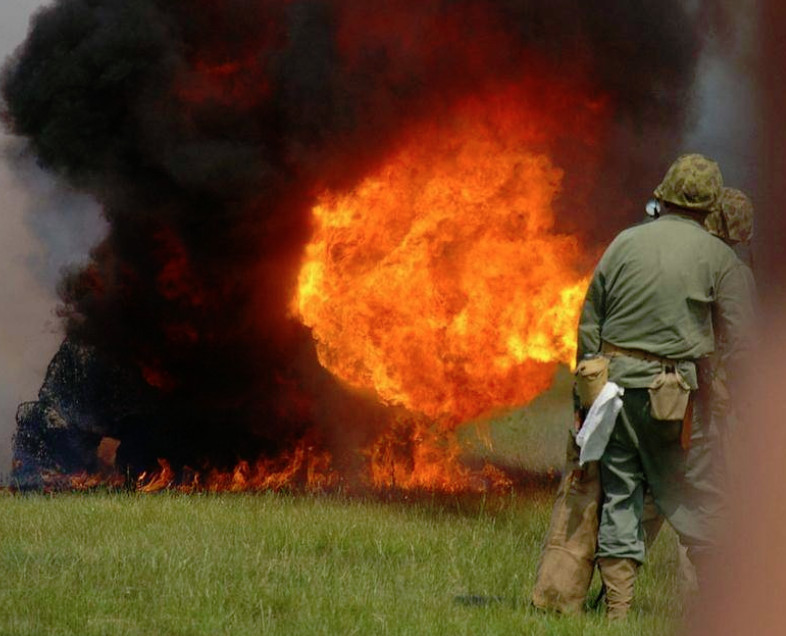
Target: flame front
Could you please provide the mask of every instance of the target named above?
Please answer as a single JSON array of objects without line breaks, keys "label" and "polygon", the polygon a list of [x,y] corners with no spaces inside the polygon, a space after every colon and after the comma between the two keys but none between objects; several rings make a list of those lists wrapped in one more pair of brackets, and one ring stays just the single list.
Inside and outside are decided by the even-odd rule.
[{"label": "flame front", "polygon": [[[223,471],[215,469],[196,471],[186,469],[177,474],[166,460],[158,459],[159,470],[139,475],[136,484],[137,491],[149,493],[170,489],[186,492],[240,492],[290,489],[312,492],[335,492],[340,489],[346,492],[433,492],[458,493],[509,492],[514,486],[512,479],[501,470],[487,463],[481,468],[470,468],[462,462],[462,448],[454,435],[443,430],[438,430],[424,422],[405,420],[395,424],[360,453],[366,460],[352,472],[342,474],[335,468],[332,455],[306,439],[301,440],[291,451],[272,459],[260,459],[252,464],[242,460],[233,470]],[[86,490],[111,481],[81,474],[72,477],[69,485],[72,489]],[[122,476],[116,476],[114,486],[122,486]]]},{"label": "flame front", "polygon": [[564,173],[545,152],[540,141],[546,123],[518,108],[491,108],[476,100],[457,109],[451,120],[414,129],[385,163],[348,193],[325,192],[313,209],[314,235],[306,250],[292,311],[313,331],[321,364],[352,387],[375,391],[381,400],[434,418],[463,421],[496,407],[524,404],[548,387],[557,362],[572,363],[575,355],[575,329],[588,276],[579,267],[580,248],[576,238],[555,232],[553,204],[560,191]]}]

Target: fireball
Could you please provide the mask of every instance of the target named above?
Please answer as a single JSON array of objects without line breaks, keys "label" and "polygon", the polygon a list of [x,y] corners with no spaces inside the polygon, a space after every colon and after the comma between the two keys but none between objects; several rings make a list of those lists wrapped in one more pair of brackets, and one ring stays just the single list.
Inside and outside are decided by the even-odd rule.
[{"label": "fireball", "polygon": [[[449,119],[415,125],[382,165],[347,192],[324,191],[313,208],[313,236],[306,248],[291,311],[313,331],[321,364],[350,386],[375,393],[383,403],[402,406],[433,419],[462,422],[495,408],[524,404],[548,387],[557,363],[572,364],[575,353],[575,331],[588,273],[580,267],[582,248],[576,236],[560,233],[555,226],[555,203],[561,191],[565,171],[554,161],[542,139],[560,123],[513,90],[487,100],[473,99],[457,106]],[[590,103],[584,110],[590,115],[599,109]]]}]

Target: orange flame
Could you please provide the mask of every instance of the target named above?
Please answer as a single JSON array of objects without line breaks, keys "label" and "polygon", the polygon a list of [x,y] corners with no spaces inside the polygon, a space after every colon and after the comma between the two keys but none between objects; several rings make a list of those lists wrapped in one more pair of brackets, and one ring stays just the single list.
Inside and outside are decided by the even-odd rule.
[{"label": "orange flame", "polygon": [[474,470],[461,462],[462,449],[452,432],[438,431],[421,423],[398,425],[381,436],[363,453],[368,457],[370,471],[368,477],[371,486],[376,490],[389,489],[434,491],[450,493],[500,491],[509,490],[513,485],[512,480],[500,470],[487,463],[481,470]]},{"label": "orange flame", "polygon": [[[386,432],[360,453],[366,461],[355,469],[357,473],[340,475],[334,466],[332,454],[303,439],[293,450],[274,459],[261,459],[252,464],[242,461],[231,471],[210,470],[202,472],[186,470],[177,475],[166,460],[158,459],[160,469],[139,476],[136,486],[138,491],[148,493],[174,489],[183,492],[237,492],[297,489],[309,492],[333,492],[341,486],[347,491],[370,489],[376,491],[423,491],[444,493],[506,491],[513,487],[513,482],[504,472],[488,464],[479,469],[470,468],[461,461],[462,448],[452,433],[440,431],[422,422],[405,421],[398,424]],[[72,480],[72,488],[87,489],[98,484],[83,477]]]},{"label": "orange flame", "polygon": [[505,491],[514,486],[509,476],[490,465],[472,469],[462,462],[462,449],[452,431],[456,425],[496,408],[524,404],[548,387],[557,364],[574,362],[576,325],[588,276],[579,239],[556,231],[554,207],[562,186],[564,171],[554,160],[549,146],[559,135],[577,137],[591,146],[605,114],[604,102],[559,88],[542,91],[526,88],[539,96],[537,103],[515,89],[468,101],[439,123],[422,124],[401,138],[400,145],[380,166],[348,192],[324,191],[313,208],[313,238],[306,247],[290,311],[312,330],[321,364],[338,378],[360,390],[373,391],[383,403],[404,406],[410,413],[358,452],[363,465],[339,472],[332,455],[308,438],[277,458],[239,463],[233,470],[175,471],[162,459],[156,473],[141,475],[136,488],[146,492],[173,488],[183,491],[253,491],[289,488],[320,492],[347,489],[456,492]]},{"label": "orange flame", "polygon": [[292,452],[283,454],[275,459],[261,459],[252,464],[242,460],[232,471],[221,471],[214,468],[204,472],[190,471],[190,478],[185,475],[176,475],[167,461],[163,459],[158,460],[161,469],[150,474],[142,473],[137,482],[137,490],[148,493],[173,488],[183,492],[236,492],[278,490],[291,487],[301,487],[309,492],[321,492],[335,489],[339,483],[339,475],[332,465],[332,456],[326,451],[315,447],[307,440],[302,440]]},{"label": "orange flame", "polygon": [[[428,416],[464,421],[492,408],[526,403],[548,387],[557,362],[573,364],[577,320],[588,277],[579,267],[581,249],[576,238],[555,232],[553,205],[564,175],[542,148],[543,126],[555,126],[547,117],[501,100],[493,109],[478,100],[460,107],[452,120],[415,129],[383,166],[347,193],[325,192],[313,209],[314,235],[306,250],[291,311],[314,332],[320,362],[340,379],[357,388],[374,390],[384,403],[400,405]],[[598,111],[598,104],[588,104],[587,112]]]}]

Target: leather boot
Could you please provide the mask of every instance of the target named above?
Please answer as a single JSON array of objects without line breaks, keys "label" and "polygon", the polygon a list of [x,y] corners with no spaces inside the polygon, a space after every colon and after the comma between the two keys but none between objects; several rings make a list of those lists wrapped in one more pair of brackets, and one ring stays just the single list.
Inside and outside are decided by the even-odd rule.
[{"label": "leather boot", "polygon": [[607,617],[611,620],[625,619],[629,610],[633,599],[634,584],[638,566],[638,562],[632,559],[627,558],[599,557],[597,561],[603,583],[606,589],[606,597]]}]

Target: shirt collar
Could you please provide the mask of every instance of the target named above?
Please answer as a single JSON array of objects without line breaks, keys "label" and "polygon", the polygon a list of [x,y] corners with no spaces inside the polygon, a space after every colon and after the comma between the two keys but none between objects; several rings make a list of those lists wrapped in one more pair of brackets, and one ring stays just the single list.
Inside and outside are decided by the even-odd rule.
[{"label": "shirt collar", "polygon": [[701,228],[706,230],[703,224],[698,221],[694,218],[690,216],[678,213],[672,212],[659,216],[656,222],[661,221],[672,221],[683,222],[693,224]]}]

